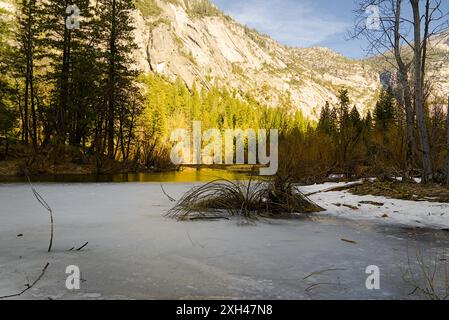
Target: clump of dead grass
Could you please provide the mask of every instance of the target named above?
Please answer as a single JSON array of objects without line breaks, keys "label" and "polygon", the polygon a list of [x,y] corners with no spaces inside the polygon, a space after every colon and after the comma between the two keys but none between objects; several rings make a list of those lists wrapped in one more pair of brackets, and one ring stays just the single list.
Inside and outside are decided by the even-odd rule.
[{"label": "clump of dead grass", "polygon": [[312,201],[306,196],[300,192],[292,182],[278,177],[272,178],[267,180],[263,179],[255,179],[251,176],[250,181],[233,181],[225,179],[216,180],[209,183],[192,189],[185,194],[173,209],[168,212],[168,216],[182,220],[212,219],[225,218],[236,216],[254,219],[259,217],[276,218],[285,218],[306,214],[323,211],[323,209]]}]

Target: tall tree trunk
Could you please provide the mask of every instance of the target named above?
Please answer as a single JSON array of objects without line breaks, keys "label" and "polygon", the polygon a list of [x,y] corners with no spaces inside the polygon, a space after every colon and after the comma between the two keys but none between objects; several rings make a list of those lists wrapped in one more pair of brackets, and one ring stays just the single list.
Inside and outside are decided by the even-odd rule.
[{"label": "tall tree trunk", "polygon": [[35,13],[34,10],[35,0],[29,0],[28,22],[27,43],[27,71],[28,73],[27,80],[29,83],[30,96],[31,108],[31,137],[33,145],[35,152],[37,149],[37,128],[35,107],[35,103],[34,80],[33,81],[34,74],[34,61],[33,57],[34,51],[33,49],[34,45],[34,35],[32,29],[34,23],[33,18]]},{"label": "tall tree trunk", "polygon": [[447,117],[447,146],[446,163],[446,185],[449,186],[449,98],[448,100]]},{"label": "tall tree trunk", "polygon": [[107,140],[108,152],[108,156],[110,159],[114,159],[115,151],[115,127],[114,123],[115,113],[115,108],[114,95],[112,92],[110,95],[110,99],[108,104],[109,110],[108,110],[107,131]]},{"label": "tall tree trunk", "polygon": [[107,134],[108,156],[111,160],[115,158],[114,146],[115,130],[114,120],[115,116],[115,91],[116,87],[115,78],[116,69],[115,65],[116,59],[115,55],[116,51],[116,0],[112,0],[112,5],[111,30],[109,41],[109,59],[108,64],[109,64],[108,87],[108,93],[107,104],[108,108],[107,129]]},{"label": "tall tree trunk", "polygon": [[26,14],[26,27],[23,46],[26,63],[25,88],[25,97],[23,129],[24,133],[24,141],[28,144],[30,134],[29,103],[31,100],[32,126],[31,137],[33,141],[33,147],[35,140],[33,136],[34,129],[35,119],[33,119],[34,110],[34,101],[33,76],[33,28],[33,18],[35,13],[34,10],[35,0],[29,0],[27,4],[28,6]]},{"label": "tall tree trunk", "polygon": [[407,77],[407,72],[401,72],[400,70],[401,85],[403,89],[403,101],[405,109],[406,115],[406,137],[405,166],[405,170],[403,174],[403,182],[408,182],[411,178],[411,173],[413,166],[413,161],[414,137],[414,133],[413,135],[414,127],[414,113],[411,94],[408,81],[405,77]]},{"label": "tall tree trunk", "polygon": [[24,141],[24,130],[23,132],[24,115],[22,105],[22,99],[20,87],[18,80],[17,79],[15,80],[16,84],[16,90],[17,102],[19,113],[20,118],[22,125],[21,140]]},{"label": "tall tree trunk", "polygon": [[402,90],[402,98],[406,114],[406,132],[405,165],[405,169],[403,173],[402,181],[405,182],[409,181],[411,177],[411,171],[413,167],[413,159],[414,133],[413,135],[414,127],[414,113],[408,77],[408,69],[403,60],[401,54],[401,47],[400,38],[401,40],[400,29],[401,10],[402,0],[397,0],[396,4],[395,15],[394,40],[394,53],[396,62],[398,66],[399,80]]},{"label": "tall tree trunk", "polygon": [[25,50],[27,51],[26,58],[26,68],[25,83],[24,104],[24,117],[22,125],[23,126],[24,138],[24,142],[28,144],[29,138],[29,117],[28,113],[29,107],[28,108],[29,96],[29,80],[30,74],[29,67],[30,69],[29,63],[28,52],[28,48]]},{"label": "tall tree trunk", "polygon": [[120,147],[122,155],[122,158],[124,161],[125,157],[125,153],[124,134],[124,108],[123,105],[120,111],[119,124],[119,133]]},{"label": "tall tree trunk", "polygon": [[6,143],[4,156],[4,160],[7,160],[8,155],[9,151],[9,144],[8,131],[5,129],[4,133],[5,137],[5,143]]},{"label": "tall tree trunk", "polygon": [[422,54],[421,71],[423,76],[422,77],[422,86],[424,92],[425,84],[425,79],[424,75],[426,74],[427,52],[428,43],[430,28],[431,19],[430,14],[430,0],[426,0],[425,12],[424,21],[425,25],[424,26],[424,34],[422,46]]},{"label": "tall tree trunk", "polygon": [[[422,183],[428,183],[432,177],[433,172],[429,140],[425,116],[424,103],[423,79],[424,75],[422,72],[423,59],[423,55],[421,33],[421,17],[419,4],[419,0],[410,0],[413,9],[414,29],[414,75],[415,73],[414,86],[416,114],[421,144],[422,158]],[[425,38],[424,41],[428,41]]]},{"label": "tall tree trunk", "polygon": [[31,134],[32,132],[32,141],[34,150],[37,151],[38,146],[37,139],[37,120],[35,102],[35,94],[34,85],[33,58],[33,52],[31,52],[30,57],[31,62],[30,63],[30,89],[31,107],[31,111],[32,129]]},{"label": "tall tree trunk", "polygon": [[61,68],[59,88],[59,102],[57,110],[57,128],[58,140],[59,144],[64,145],[66,141],[67,136],[67,116],[69,96],[70,63],[71,59],[70,55],[71,53],[70,49],[71,43],[71,32],[64,22],[63,47],[62,64]]},{"label": "tall tree trunk", "polygon": [[128,160],[130,151],[131,140],[132,138],[134,127],[134,121],[136,110],[136,103],[134,99],[133,104],[131,117],[131,121],[128,136],[126,150],[126,155],[124,160]]}]

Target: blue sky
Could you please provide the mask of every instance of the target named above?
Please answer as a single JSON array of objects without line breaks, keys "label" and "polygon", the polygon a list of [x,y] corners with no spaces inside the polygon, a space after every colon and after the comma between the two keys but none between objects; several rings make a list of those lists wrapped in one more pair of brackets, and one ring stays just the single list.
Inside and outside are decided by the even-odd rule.
[{"label": "blue sky", "polygon": [[239,22],[254,28],[261,32],[269,35],[283,44],[300,47],[317,46],[329,47],[349,57],[358,57],[363,56],[363,42],[356,40],[347,41],[347,33],[353,24],[354,18],[354,0],[212,0],[219,8]]},{"label": "blue sky", "polygon": [[[276,40],[284,44],[299,47],[321,46],[328,47],[351,58],[358,58],[366,56],[364,49],[366,43],[362,40],[348,40],[348,32],[354,24],[355,16],[354,11],[356,7],[353,0],[212,0],[218,7],[241,23],[256,29],[261,32],[269,35]],[[449,0],[444,0],[443,4],[447,2],[444,7],[448,6]]]}]

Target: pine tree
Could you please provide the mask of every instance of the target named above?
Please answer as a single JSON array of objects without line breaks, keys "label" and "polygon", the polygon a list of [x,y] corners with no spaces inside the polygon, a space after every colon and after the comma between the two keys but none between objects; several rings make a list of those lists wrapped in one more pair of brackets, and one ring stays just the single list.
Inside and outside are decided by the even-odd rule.
[{"label": "pine tree", "polygon": [[76,37],[77,41],[73,41],[70,67],[71,71],[70,75],[69,98],[67,114],[67,120],[68,140],[70,145],[85,145],[90,133],[95,129],[96,115],[101,109],[99,96],[101,98],[101,88],[99,84],[101,77],[100,49],[95,40],[98,35],[97,24],[100,22],[94,17],[93,8],[89,6],[89,1],[85,2],[79,2],[82,19],[79,29],[74,29],[72,38]]},{"label": "pine tree", "polygon": [[346,137],[348,145],[348,149],[353,157],[355,154],[355,150],[361,137],[363,126],[362,120],[359,112],[356,106],[354,106],[349,114],[348,119],[348,126],[346,129]]},{"label": "pine tree", "polygon": [[137,72],[131,68],[133,62],[131,53],[136,49],[133,32],[134,30],[132,14],[135,9],[134,2],[127,0],[98,0],[98,13],[100,17],[100,31],[99,39],[105,49],[103,52],[105,81],[104,94],[104,102],[105,120],[107,155],[110,159],[114,159],[116,154],[115,144],[116,134],[116,118],[118,113],[129,113],[131,103],[135,85],[134,82],[137,76]]},{"label": "pine tree", "polygon": [[339,139],[338,143],[339,157],[341,163],[344,164],[346,160],[347,153],[350,141],[350,137],[348,136],[349,126],[349,107],[350,103],[349,94],[347,89],[342,89],[339,93],[339,107],[338,111],[339,131]]},{"label": "pine tree", "polygon": [[356,106],[354,106],[351,111],[349,115],[349,121],[351,126],[359,132],[362,130],[362,122],[360,114]]},{"label": "pine tree", "polygon": [[17,56],[15,63],[16,75],[24,81],[23,106],[22,129],[24,142],[28,144],[30,135],[35,151],[37,148],[37,128],[36,99],[35,66],[35,61],[37,57],[36,49],[37,45],[37,38],[40,34],[39,27],[39,9],[36,0],[20,0],[19,5],[18,24],[17,41],[18,45]]},{"label": "pine tree", "polygon": [[367,156],[369,157],[369,152],[371,144],[373,127],[373,119],[372,114],[370,110],[369,109],[365,117],[362,121],[362,136],[361,138],[365,147],[367,152]]},{"label": "pine tree", "polygon": [[335,134],[335,120],[333,117],[332,111],[330,107],[329,102],[326,102],[326,103],[322,110],[321,111],[320,118],[318,124],[318,131],[319,131],[326,134],[331,136]]},{"label": "pine tree", "polygon": [[12,36],[12,25],[9,14],[4,9],[0,8],[0,136],[3,136],[5,140],[5,148],[2,157],[4,160],[8,156],[9,142],[9,136],[15,125],[17,118],[16,110],[13,107],[13,99],[14,91],[11,84],[11,79],[10,64],[13,53],[14,55],[14,50],[10,43],[10,40]]},{"label": "pine tree", "polygon": [[349,119],[349,108],[350,104],[349,93],[347,89],[341,89],[339,93],[339,107],[338,111],[339,123],[339,128],[340,132],[344,131]]},{"label": "pine tree", "polygon": [[368,110],[367,114],[364,120],[364,127],[369,133],[372,130],[373,126],[373,119],[372,114],[370,110]]},{"label": "pine tree", "polygon": [[331,112],[330,115],[330,122],[332,130],[330,131],[334,133],[334,135],[337,135],[338,131],[338,113],[337,108],[333,107]]},{"label": "pine tree", "polygon": [[376,128],[382,131],[386,129],[395,122],[395,105],[393,93],[390,88],[389,90],[382,90],[379,101],[376,104],[374,112],[374,119]]},{"label": "pine tree", "polygon": [[[88,95],[92,84],[88,72],[94,73],[94,69],[89,61],[90,55],[86,54],[88,43],[93,40],[88,24],[91,14],[88,0],[78,0],[73,2],[68,0],[50,0],[42,3],[42,7],[39,13],[41,20],[40,27],[43,34],[39,44],[49,62],[49,71],[46,76],[49,83],[53,83],[52,100],[52,118],[50,122],[55,124],[53,130],[56,134],[58,144],[64,145],[69,136],[72,143],[79,143],[83,125],[79,123],[85,116],[84,112],[86,108],[81,100]],[[77,19],[78,13],[84,18],[77,26]],[[82,77],[89,67],[85,79]]]},{"label": "pine tree", "polygon": [[9,38],[11,35],[11,27],[7,21],[9,15],[4,9],[0,8],[0,105],[6,107],[7,102],[10,91],[10,86],[8,76],[9,64],[10,56],[12,53],[12,49],[9,43]]}]

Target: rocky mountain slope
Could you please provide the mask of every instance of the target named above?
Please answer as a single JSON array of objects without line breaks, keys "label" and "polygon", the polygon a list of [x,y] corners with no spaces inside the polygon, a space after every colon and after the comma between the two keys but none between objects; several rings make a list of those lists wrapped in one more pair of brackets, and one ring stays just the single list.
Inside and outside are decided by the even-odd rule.
[{"label": "rocky mountain slope", "polygon": [[[190,89],[195,82],[199,87],[209,88],[216,84],[237,90],[243,99],[249,94],[264,103],[274,106],[281,101],[303,111],[305,115],[316,118],[325,101],[336,102],[338,91],[343,87],[349,90],[352,103],[363,112],[373,107],[381,89],[380,75],[385,69],[385,64],[379,63],[379,59],[351,60],[326,48],[291,48],[280,44],[269,37],[263,35],[240,24],[224,14],[207,0],[135,0],[138,10],[134,12],[136,28],[135,38],[139,48],[134,54],[136,66],[143,72],[153,72],[164,76],[173,81],[180,77]],[[446,96],[449,91],[449,59],[437,59],[430,68],[435,89],[438,95]],[[439,58],[449,56],[448,34],[436,38],[434,42],[435,51]],[[14,0],[0,0],[0,6],[12,11]]]},{"label": "rocky mountain slope", "polygon": [[207,1],[199,0],[138,0],[137,5],[140,10],[136,14],[136,40],[140,48],[136,60],[141,70],[162,74],[173,80],[180,76],[190,88],[194,82],[207,88],[216,83],[239,90],[242,94],[251,93],[254,97],[271,105],[276,105],[280,100],[291,101],[292,106],[301,110],[307,115],[315,117],[326,101],[335,101],[339,89],[344,86],[350,90],[352,100],[361,110],[373,105],[380,87],[379,74],[367,61],[348,59],[326,48],[294,49],[281,45],[272,39],[242,25],[222,13]]}]

